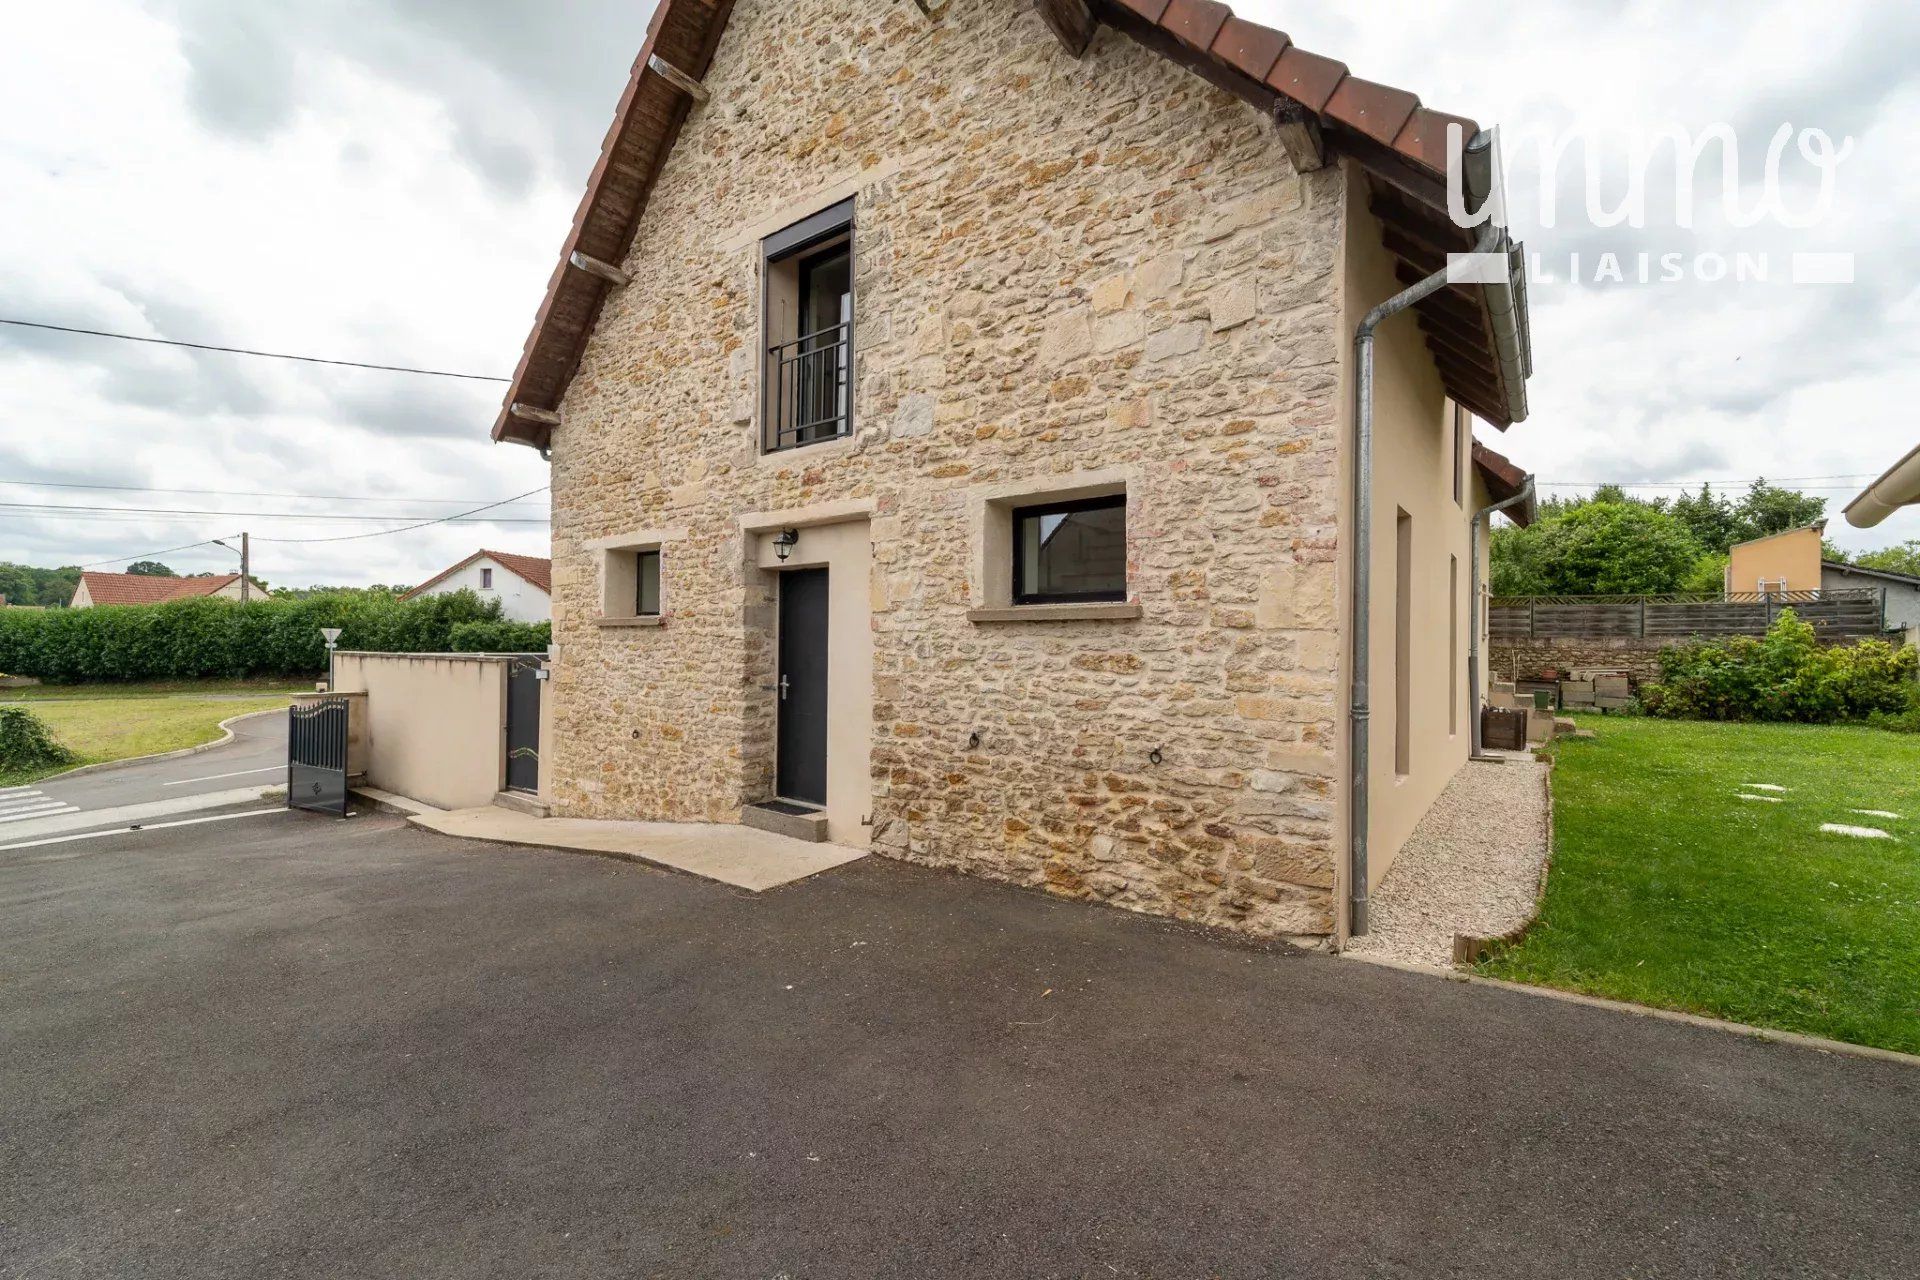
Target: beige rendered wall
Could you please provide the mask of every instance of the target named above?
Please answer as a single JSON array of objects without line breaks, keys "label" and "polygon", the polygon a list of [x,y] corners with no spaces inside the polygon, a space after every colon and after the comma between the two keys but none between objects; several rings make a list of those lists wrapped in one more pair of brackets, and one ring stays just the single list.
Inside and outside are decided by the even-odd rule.
[{"label": "beige rendered wall", "polygon": [[368,781],[372,786],[443,808],[463,808],[489,804],[505,782],[506,660],[459,655],[342,654],[334,657],[335,686],[343,693],[366,693],[369,746]]},{"label": "beige rendered wall", "polygon": [[[1369,790],[1369,882],[1377,887],[1411,832],[1468,756],[1474,700],[1465,682],[1470,630],[1478,613],[1471,601],[1467,522],[1487,498],[1470,465],[1470,429],[1454,439],[1452,410],[1414,314],[1402,313],[1376,331],[1371,563]],[[1401,290],[1392,259],[1381,246],[1378,222],[1366,208],[1367,180],[1357,168],[1350,168],[1342,330],[1349,336],[1368,310]],[[1410,517],[1409,646],[1405,671],[1397,661],[1397,532],[1401,512]],[[1408,694],[1405,772],[1397,756],[1398,694],[1403,681]],[[1350,354],[1344,367],[1342,421],[1350,433],[1354,396]],[[1466,450],[1462,501],[1454,501],[1451,448]],[[1451,605],[1450,565],[1457,565],[1458,612]],[[1343,574],[1342,620],[1349,611]]]},{"label": "beige rendered wall", "polygon": [[[1821,555],[1822,528],[1811,527],[1797,529],[1731,547],[1726,575],[1726,590],[1735,593],[1759,592],[1761,580],[1767,581],[1769,590],[1808,591],[1820,589],[1822,584]],[[1784,579],[1784,588],[1778,585]]]},{"label": "beige rendered wall", "polygon": [[[834,746],[830,769],[863,797],[875,851],[1078,897],[1266,934],[1316,934],[1332,928],[1336,690],[1337,249],[1344,208],[1339,173],[1294,174],[1269,118],[1106,27],[1081,61],[1067,56],[1027,0],[971,0],[936,10],[858,0],[739,0],[705,82],[713,99],[692,110],[623,262],[635,283],[610,293],[554,436],[555,811],[569,816],[731,821],[772,787],[774,650],[771,576],[742,514],[837,509],[863,517],[872,543],[865,620],[874,653],[868,749]],[[850,195],[856,201],[854,439],[765,457],[758,450],[759,239]],[[989,622],[972,617],[988,588],[972,559],[999,493],[1124,472],[1128,503],[1128,588],[1138,616]],[[660,545],[664,613],[657,624],[604,625],[599,615],[607,546]],[[841,840],[852,804],[829,815]]]}]

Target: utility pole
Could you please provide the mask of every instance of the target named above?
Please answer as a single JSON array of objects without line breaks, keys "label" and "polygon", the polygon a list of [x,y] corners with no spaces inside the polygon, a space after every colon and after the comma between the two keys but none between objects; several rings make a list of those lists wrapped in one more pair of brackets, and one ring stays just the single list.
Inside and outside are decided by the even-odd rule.
[{"label": "utility pole", "polygon": [[250,535],[244,531],[240,536],[241,545],[240,550],[241,571],[240,598],[242,603],[247,603],[250,599]]}]

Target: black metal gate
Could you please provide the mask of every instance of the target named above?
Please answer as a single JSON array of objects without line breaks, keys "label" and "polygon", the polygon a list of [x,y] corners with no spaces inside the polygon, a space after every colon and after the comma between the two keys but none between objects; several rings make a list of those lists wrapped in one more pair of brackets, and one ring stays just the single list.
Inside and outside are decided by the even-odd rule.
[{"label": "black metal gate", "polygon": [[506,744],[507,752],[506,781],[508,790],[537,794],[539,785],[540,721],[541,683],[543,675],[541,660],[533,657],[515,657],[508,665]]},{"label": "black metal gate", "polygon": [[348,809],[347,776],[349,725],[349,707],[346,699],[334,698],[303,706],[289,708],[288,757],[288,807],[347,815]]}]

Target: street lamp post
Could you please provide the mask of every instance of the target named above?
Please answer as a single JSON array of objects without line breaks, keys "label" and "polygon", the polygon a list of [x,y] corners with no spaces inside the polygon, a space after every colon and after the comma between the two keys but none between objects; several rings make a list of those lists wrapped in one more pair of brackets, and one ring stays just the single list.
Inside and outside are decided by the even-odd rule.
[{"label": "street lamp post", "polygon": [[342,629],[337,627],[324,627],[321,631],[328,653],[328,668],[327,691],[330,695],[335,692],[334,677],[334,655]]}]

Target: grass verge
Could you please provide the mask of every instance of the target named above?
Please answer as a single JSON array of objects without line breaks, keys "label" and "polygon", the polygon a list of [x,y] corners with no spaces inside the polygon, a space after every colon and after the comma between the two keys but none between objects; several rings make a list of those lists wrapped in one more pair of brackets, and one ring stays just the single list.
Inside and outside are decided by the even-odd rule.
[{"label": "grass verge", "polygon": [[[1540,918],[1520,944],[1478,967],[1493,976],[1891,1049],[1920,1053],[1920,798],[1920,738],[1856,726],[1742,725],[1612,717],[1582,720],[1598,737],[1555,744],[1553,860]],[[1821,832],[1822,823],[1877,827],[1895,838],[1871,840]],[[1893,810],[1900,818],[1866,816],[1853,810]]]},{"label": "grass verge", "polygon": [[0,703],[93,700],[126,700],[156,698],[239,697],[277,696],[314,690],[314,681],[270,680],[212,680],[42,685],[0,689]]},{"label": "grass verge", "polygon": [[213,742],[221,736],[220,722],[239,715],[287,706],[285,695],[244,698],[137,698],[125,700],[55,700],[34,707],[34,711],[78,758],[73,764],[52,768],[0,774],[0,786],[12,786],[37,781],[75,767],[163,753]]}]

